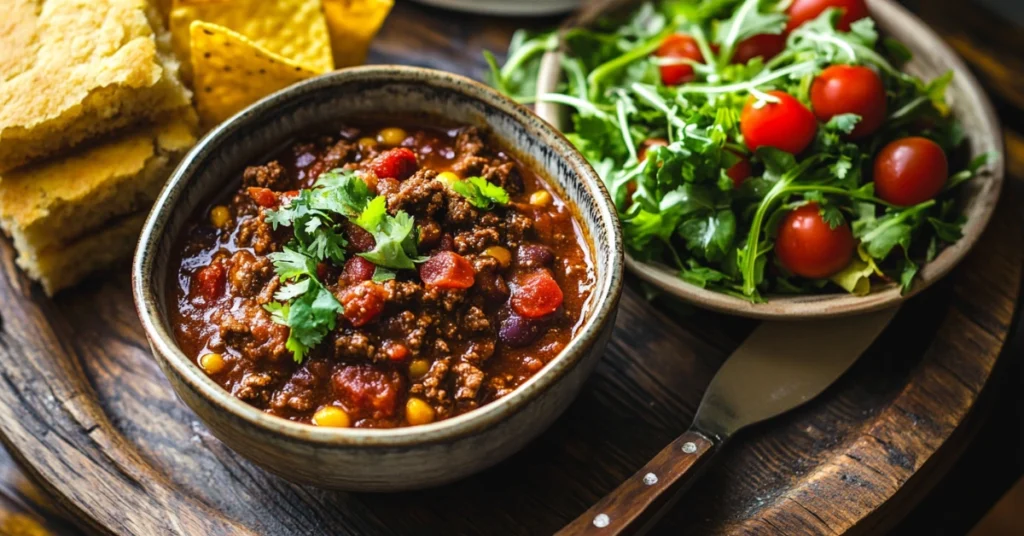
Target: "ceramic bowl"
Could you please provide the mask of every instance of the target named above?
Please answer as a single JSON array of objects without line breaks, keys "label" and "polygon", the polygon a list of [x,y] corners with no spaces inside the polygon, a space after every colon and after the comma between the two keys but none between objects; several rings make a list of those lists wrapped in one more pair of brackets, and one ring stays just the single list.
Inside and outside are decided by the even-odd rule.
[{"label": "ceramic bowl", "polygon": [[[391,491],[427,487],[459,479],[494,464],[515,452],[551,424],[575,397],[601,355],[613,325],[621,289],[623,265],[621,235],[611,200],[594,170],[561,134],[526,108],[469,79],[439,71],[395,66],[372,66],[334,72],[282,90],[249,107],[212,131],[185,157],[162,192],[143,229],[133,265],[133,293],[138,312],[157,361],[180,398],[204,421],[214,435],[236,452],[279,476],[298,483],[348,490]],[[441,116],[450,122],[488,128],[493,140],[545,176],[577,210],[582,227],[589,236],[597,278],[586,323],[561,354],[511,394],[471,412],[427,425],[392,429],[319,428],[268,415],[232,396],[207,377],[177,346],[168,323],[165,287],[168,261],[178,235],[195,210],[240,175],[241,169],[317,125],[345,122],[345,118],[388,114]]]},{"label": "ceramic bowl", "polygon": [[[912,288],[905,295],[896,284],[877,284],[867,296],[856,296],[844,293],[791,296],[766,296],[766,303],[756,303],[684,283],[668,266],[638,262],[627,255],[626,266],[637,276],[670,294],[700,307],[734,315],[764,319],[797,320],[846,316],[889,308],[921,292],[949,273],[979,239],[995,208],[1004,178],[1004,164],[1001,158],[978,177],[960,188],[961,200],[967,220],[960,240],[942,251],[933,261],[923,266]],[[967,132],[969,159],[988,152],[1004,153],[1001,131],[991,103],[975,77],[951,48],[918,18],[891,0],[868,0],[869,9],[881,33],[899,40],[913,52],[914,58],[904,69],[929,81],[950,71],[954,71],[954,79],[946,94],[953,111]],[[553,51],[544,58],[538,85],[538,95],[555,91],[561,76],[560,52]],[[568,124],[566,111],[563,106],[541,102],[536,109],[540,116],[561,128]],[[629,4],[628,0],[606,0],[602,7],[620,9]],[[593,20],[599,10],[593,9],[579,18],[581,22]]]}]

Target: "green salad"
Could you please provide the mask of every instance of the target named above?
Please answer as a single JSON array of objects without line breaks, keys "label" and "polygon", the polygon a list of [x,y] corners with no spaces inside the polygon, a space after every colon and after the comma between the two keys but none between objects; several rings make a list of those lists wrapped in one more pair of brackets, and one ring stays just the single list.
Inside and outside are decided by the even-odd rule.
[{"label": "green salad", "polygon": [[[617,206],[629,254],[639,261],[666,264],[688,283],[759,302],[767,294],[805,294],[837,291],[866,295],[874,282],[894,282],[909,290],[921,265],[932,260],[943,247],[960,239],[964,217],[953,190],[973,177],[995,155],[984,155],[956,169],[950,167],[966,135],[944,100],[953,73],[925,81],[900,70],[912,54],[895,40],[880,38],[863,0],[665,0],[643,5],[625,17],[604,20],[591,28],[565,31],[564,82],[557,91],[538,98],[572,108],[572,128],[568,136],[602,176]],[[515,36],[503,67],[488,53],[494,86],[523,102],[535,101],[541,55],[559,45],[558,35],[520,32]]]}]

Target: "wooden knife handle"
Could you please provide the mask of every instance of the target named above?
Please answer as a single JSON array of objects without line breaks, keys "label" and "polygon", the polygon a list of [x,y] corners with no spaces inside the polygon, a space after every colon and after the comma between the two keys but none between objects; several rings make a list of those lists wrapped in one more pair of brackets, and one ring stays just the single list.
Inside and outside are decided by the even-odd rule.
[{"label": "wooden knife handle", "polygon": [[694,480],[714,452],[715,442],[698,432],[691,430],[686,432],[657,454],[653,459],[617,488],[599,501],[592,507],[558,532],[557,536],[638,534],[647,530],[674,501],[690,482]]}]

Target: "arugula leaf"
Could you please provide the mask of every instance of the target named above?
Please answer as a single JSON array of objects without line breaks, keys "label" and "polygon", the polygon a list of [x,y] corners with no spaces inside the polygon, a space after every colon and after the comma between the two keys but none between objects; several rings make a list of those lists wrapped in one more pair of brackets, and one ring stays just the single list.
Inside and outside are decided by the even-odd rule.
[{"label": "arugula leaf", "polygon": [[510,199],[508,193],[501,187],[492,183],[481,177],[467,177],[469,178],[454,182],[450,186],[452,190],[466,198],[475,207],[487,210],[491,209],[495,204],[500,205],[505,205],[509,203]]},{"label": "arugula leaf", "polygon": [[416,248],[416,236],[414,232],[414,219],[404,211],[399,211],[394,217],[388,214],[386,208],[386,198],[380,195],[372,200],[354,222],[372,235],[376,243],[374,249],[358,254],[380,267],[392,269],[415,269],[415,262],[425,262],[426,258],[418,256]]}]

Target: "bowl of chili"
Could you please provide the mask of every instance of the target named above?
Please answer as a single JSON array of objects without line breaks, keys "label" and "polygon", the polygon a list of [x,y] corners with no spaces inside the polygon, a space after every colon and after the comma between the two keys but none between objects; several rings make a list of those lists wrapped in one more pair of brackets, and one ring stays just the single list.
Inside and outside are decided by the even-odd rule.
[{"label": "bowl of chili", "polygon": [[544,430],[569,404],[596,363],[611,332],[622,282],[622,244],[613,204],[596,173],[563,136],[524,107],[471,79],[432,70],[391,65],[342,70],[293,86],[264,99],[214,129],[184,159],[161,194],[143,230],[133,268],[133,290],[137,308],[157,361],[178,395],[228,447],[272,472],[297,483],[348,490],[389,491],[426,487],[452,481],[499,462]]}]

